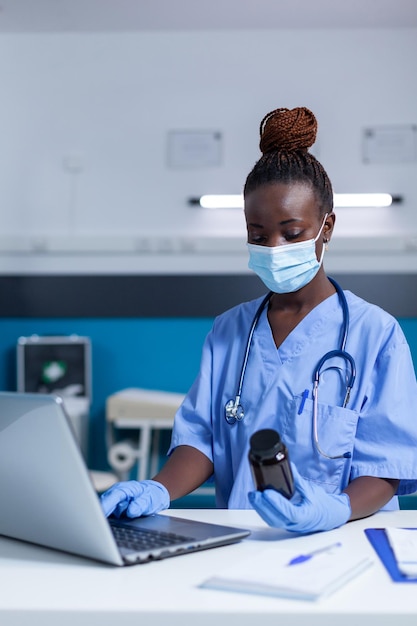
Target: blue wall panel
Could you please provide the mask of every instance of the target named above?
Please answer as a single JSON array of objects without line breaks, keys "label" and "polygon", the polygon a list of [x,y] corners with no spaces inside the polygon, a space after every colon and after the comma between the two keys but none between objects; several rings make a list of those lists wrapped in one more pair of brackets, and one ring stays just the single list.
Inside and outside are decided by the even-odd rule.
[{"label": "blue wall panel", "polygon": [[417,319],[407,318],[399,318],[399,322],[403,330],[409,344],[413,358],[414,366],[417,376]]},{"label": "blue wall panel", "polygon": [[16,346],[19,336],[42,335],[63,335],[76,334],[90,337],[92,347],[92,365],[93,397],[90,422],[90,466],[98,469],[105,468],[105,400],[111,394],[126,387],[141,387],[182,393],[186,393],[198,371],[203,341],[212,324],[212,319],[187,319],[183,318],[167,319],[121,319],[14,319],[2,318],[0,322],[0,389],[5,390],[16,390]]},{"label": "blue wall panel", "polygon": [[[16,367],[15,354],[18,337],[34,334],[45,335],[62,335],[75,334],[88,336],[92,343],[93,383],[93,397],[90,422],[90,466],[99,469],[106,469],[105,440],[105,403],[107,396],[121,389],[129,387],[140,387],[185,393],[191,385],[198,371],[203,341],[212,324],[212,318],[159,318],[155,319],[139,318],[99,318],[67,319],[25,318],[1,318],[0,323],[0,390],[16,390]],[[399,320],[412,350],[415,368],[417,372],[417,319],[408,318]]]}]

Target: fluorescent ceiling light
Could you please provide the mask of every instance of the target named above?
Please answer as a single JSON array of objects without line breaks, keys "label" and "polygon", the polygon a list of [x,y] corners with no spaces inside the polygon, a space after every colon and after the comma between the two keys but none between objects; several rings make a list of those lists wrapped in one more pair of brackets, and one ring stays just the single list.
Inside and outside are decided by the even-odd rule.
[{"label": "fluorescent ceiling light", "polygon": [[335,208],[340,207],[358,207],[362,208],[371,207],[386,207],[391,206],[393,199],[391,195],[387,193],[352,193],[350,194],[334,194],[334,204]]},{"label": "fluorescent ceiling light", "polygon": [[[346,207],[351,208],[357,207],[362,208],[374,207],[378,208],[391,206],[393,202],[397,203],[402,201],[401,196],[394,197],[390,194],[386,193],[351,193],[347,194],[334,194],[334,208]],[[243,194],[227,194],[221,195],[213,194],[211,195],[204,195],[199,198],[194,198],[190,200],[190,204],[197,205],[209,209],[226,209],[233,208],[242,209],[244,205]]]},{"label": "fluorescent ceiling light", "polygon": [[215,209],[222,208],[243,208],[244,204],[243,195],[239,194],[234,195],[230,194],[228,195],[205,195],[201,196],[200,201],[200,206],[203,208]]}]

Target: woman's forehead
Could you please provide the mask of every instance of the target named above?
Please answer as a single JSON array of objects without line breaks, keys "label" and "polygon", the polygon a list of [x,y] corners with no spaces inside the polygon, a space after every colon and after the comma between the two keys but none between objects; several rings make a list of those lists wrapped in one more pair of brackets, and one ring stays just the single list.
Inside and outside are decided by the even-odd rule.
[{"label": "woman's forehead", "polygon": [[274,215],[282,214],[282,219],[289,219],[288,215],[294,218],[304,219],[308,216],[318,217],[319,213],[319,209],[316,197],[314,191],[311,186],[305,184],[295,183],[287,184],[277,183],[260,186],[245,196],[245,214]]}]

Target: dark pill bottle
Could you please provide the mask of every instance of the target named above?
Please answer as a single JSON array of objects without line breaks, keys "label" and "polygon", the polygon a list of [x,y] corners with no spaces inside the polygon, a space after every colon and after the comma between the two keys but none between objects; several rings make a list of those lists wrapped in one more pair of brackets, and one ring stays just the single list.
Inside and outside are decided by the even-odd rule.
[{"label": "dark pill bottle", "polygon": [[250,441],[249,460],[254,481],[257,489],[262,491],[268,488],[275,489],[289,500],[294,492],[294,485],[293,476],[289,460],[288,450],[282,441],[278,432],[272,429],[263,429],[256,432],[251,436]]}]

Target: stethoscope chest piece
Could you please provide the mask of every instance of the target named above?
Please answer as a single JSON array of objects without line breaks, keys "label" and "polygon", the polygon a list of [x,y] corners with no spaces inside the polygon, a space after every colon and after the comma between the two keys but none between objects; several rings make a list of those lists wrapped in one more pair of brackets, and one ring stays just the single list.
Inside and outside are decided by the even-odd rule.
[{"label": "stethoscope chest piece", "polygon": [[232,425],[239,421],[243,420],[244,416],[244,410],[240,402],[240,398],[234,398],[236,399],[231,399],[226,403],[225,408],[225,418],[228,424]]}]

